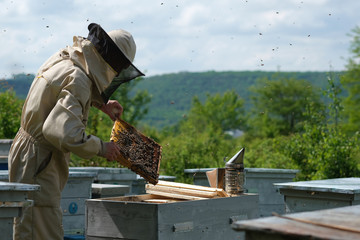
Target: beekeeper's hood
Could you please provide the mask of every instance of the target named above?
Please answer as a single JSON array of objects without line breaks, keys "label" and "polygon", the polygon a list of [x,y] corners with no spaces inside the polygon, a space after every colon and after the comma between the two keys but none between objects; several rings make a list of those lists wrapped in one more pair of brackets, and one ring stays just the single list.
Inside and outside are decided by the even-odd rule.
[{"label": "beekeeper's hood", "polygon": [[111,31],[107,34],[100,25],[93,23],[88,26],[89,32],[87,39],[93,44],[98,52],[102,57],[110,66],[117,74],[117,75],[107,87],[101,93],[102,98],[106,104],[110,97],[116,90],[121,84],[129,81],[135,78],[141,76],[145,75],[135,67],[132,63],[134,59],[136,51],[136,46],[132,36],[130,33],[124,30],[115,30]]}]

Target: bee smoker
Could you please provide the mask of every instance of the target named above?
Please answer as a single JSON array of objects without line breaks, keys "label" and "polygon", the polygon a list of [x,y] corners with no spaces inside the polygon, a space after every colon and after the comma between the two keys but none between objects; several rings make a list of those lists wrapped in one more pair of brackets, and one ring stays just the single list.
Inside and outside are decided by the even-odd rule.
[{"label": "bee smoker", "polygon": [[244,166],[243,161],[245,150],[245,148],[242,148],[239,152],[234,155],[225,165],[225,190],[228,194],[233,195],[239,195],[243,193],[245,191],[244,186],[245,177],[244,176]]}]

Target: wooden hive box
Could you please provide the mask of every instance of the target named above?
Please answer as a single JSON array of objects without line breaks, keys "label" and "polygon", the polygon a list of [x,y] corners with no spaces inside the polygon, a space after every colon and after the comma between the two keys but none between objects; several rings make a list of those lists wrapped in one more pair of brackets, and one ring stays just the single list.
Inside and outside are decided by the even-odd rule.
[{"label": "wooden hive box", "polygon": [[84,235],[85,229],[85,200],[91,198],[91,186],[94,178],[96,174],[91,172],[69,172],[69,177],[67,183],[62,191],[62,195],[60,204],[63,212],[63,224],[64,232],[65,236],[70,235]]},{"label": "wooden hive box", "polygon": [[[244,234],[236,232],[231,228],[231,224],[237,220],[258,218],[258,195],[254,194],[246,194],[234,197],[219,197],[200,200],[177,200],[163,196],[151,194],[138,195],[112,198],[94,199],[90,199],[86,201],[86,239],[90,240],[111,239],[144,239],[149,240],[188,239],[243,239]],[[149,188],[153,191],[158,191],[158,188]]]},{"label": "wooden hive box", "polygon": [[0,239],[12,239],[13,231],[13,223],[14,217],[20,217],[22,214],[22,209],[29,206],[33,206],[33,201],[28,200],[28,193],[32,191],[39,191],[41,186],[37,185],[27,184],[18,183],[0,182],[0,229],[1,235]]},{"label": "wooden hive box", "polygon": [[292,213],[318,210],[335,208],[356,205],[360,205],[360,178],[337,178],[335,179],[331,179],[307,181],[303,181],[283,183],[275,183],[274,186],[279,189],[284,198],[286,210],[286,213]]},{"label": "wooden hive box", "polygon": [[250,220],[237,221],[232,225],[234,230],[245,232],[245,239],[248,240],[282,240],[286,239],[307,240],[311,240],[315,239],[320,240],[355,240],[360,239],[360,229],[359,231],[360,220],[359,216],[360,212],[360,205],[352,206],[323,210],[313,211],[268,217]]}]

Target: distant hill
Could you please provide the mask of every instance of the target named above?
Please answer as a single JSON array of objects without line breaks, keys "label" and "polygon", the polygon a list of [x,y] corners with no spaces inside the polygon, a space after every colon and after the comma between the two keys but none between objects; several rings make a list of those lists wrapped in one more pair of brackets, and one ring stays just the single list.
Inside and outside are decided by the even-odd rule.
[{"label": "distant hill", "polygon": [[[234,89],[245,101],[245,108],[250,108],[250,96],[249,87],[255,84],[257,79],[266,77],[270,79],[275,74],[285,77],[306,80],[323,90],[327,87],[327,72],[273,72],[253,71],[231,72],[211,72],[184,72],[173,74],[169,74],[149,77],[139,83],[135,89],[147,89],[152,96],[152,100],[149,105],[149,112],[145,119],[148,124],[159,128],[176,123],[182,119],[183,115],[187,113],[191,106],[192,97],[197,96],[203,101],[206,97],[206,93],[212,94],[225,92]],[[336,72],[335,75],[341,74],[340,72]]]},{"label": "distant hill", "polygon": [[30,74],[18,74],[13,76],[14,77],[10,79],[0,80],[0,92],[2,92],[6,90],[7,89],[11,88],[15,91],[17,96],[24,99],[26,98],[28,91],[34,78],[34,75]]},{"label": "distant hill", "polygon": [[[151,126],[160,128],[174,124],[183,118],[187,113],[191,106],[192,97],[197,96],[202,100],[206,99],[206,94],[224,93],[229,90],[234,89],[245,101],[245,107],[249,108],[250,104],[249,95],[249,87],[255,84],[257,79],[266,77],[271,79],[274,74],[284,77],[307,80],[320,89],[326,89],[328,72],[275,72],[253,71],[248,71],[234,72],[236,71],[220,72],[211,71],[207,72],[184,72],[146,77],[135,86],[134,93],[138,90],[146,90],[152,95],[152,100],[149,104],[149,111],[143,122]],[[34,76],[35,75],[28,75],[20,74],[1,82],[0,87],[0,91],[7,89],[3,86],[12,87],[20,98],[25,98]],[[342,72],[335,72],[335,75],[340,75]]]}]

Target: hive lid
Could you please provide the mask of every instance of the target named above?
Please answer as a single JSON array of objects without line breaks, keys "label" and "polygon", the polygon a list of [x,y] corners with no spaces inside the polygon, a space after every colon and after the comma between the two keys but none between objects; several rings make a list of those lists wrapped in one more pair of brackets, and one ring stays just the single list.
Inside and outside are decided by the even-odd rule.
[{"label": "hive lid", "polygon": [[110,140],[118,144],[120,148],[121,156],[117,160],[121,164],[126,167],[130,169],[134,172],[138,174],[150,183],[155,184],[158,182],[162,147],[152,139],[144,135],[135,128],[128,123],[123,120],[116,120],[113,127],[111,134]]}]

